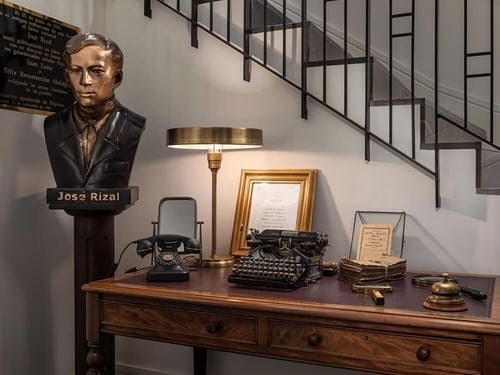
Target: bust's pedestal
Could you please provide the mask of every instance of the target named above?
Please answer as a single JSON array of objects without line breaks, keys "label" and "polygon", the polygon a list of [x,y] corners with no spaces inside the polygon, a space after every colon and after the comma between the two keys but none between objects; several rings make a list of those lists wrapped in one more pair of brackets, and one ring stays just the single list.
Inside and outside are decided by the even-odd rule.
[{"label": "bust's pedestal", "polygon": [[[85,294],[81,290],[82,285],[88,282],[112,276],[114,264],[114,216],[120,213],[133,204],[138,198],[138,187],[129,187],[127,188],[89,189],[51,188],[47,189],[47,202],[50,209],[63,209],[70,215],[74,216],[74,297],[75,319],[75,375],[85,375],[87,370],[86,359],[87,355],[86,330],[86,313]],[[104,351],[107,355],[106,364],[109,374],[114,374],[114,337],[110,335],[103,335],[102,341]]]}]

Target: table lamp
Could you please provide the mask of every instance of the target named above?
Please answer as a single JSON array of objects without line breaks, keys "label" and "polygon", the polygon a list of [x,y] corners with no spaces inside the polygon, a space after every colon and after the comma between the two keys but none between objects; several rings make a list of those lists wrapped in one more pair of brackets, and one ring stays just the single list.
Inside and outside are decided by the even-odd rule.
[{"label": "table lamp", "polygon": [[217,254],[217,244],[216,240],[217,234],[217,173],[221,166],[222,156],[222,150],[243,149],[262,147],[263,141],[262,130],[258,129],[248,128],[216,127],[186,127],[182,128],[172,128],[167,130],[167,146],[172,148],[185,149],[202,149],[208,151],[207,158],[208,162],[208,166],[212,173],[212,242],[211,255],[207,258],[203,257],[203,265],[206,267],[224,267],[231,266],[234,260],[232,256],[222,256]]}]

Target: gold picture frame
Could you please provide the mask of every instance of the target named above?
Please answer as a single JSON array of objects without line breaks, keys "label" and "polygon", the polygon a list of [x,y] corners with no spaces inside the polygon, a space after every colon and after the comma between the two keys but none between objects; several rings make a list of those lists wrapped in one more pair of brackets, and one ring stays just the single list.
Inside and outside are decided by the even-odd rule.
[{"label": "gold picture frame", "polygon": [[238,257],[244,255],[248,252],[249,248],[246,243],[246,238],[249,228],[262,229],[278,229],[307,231],[311,229],[316,187],[317,169],[280,169],[278,170],[242,170],[235,212],[231,243],[231,255]]}]

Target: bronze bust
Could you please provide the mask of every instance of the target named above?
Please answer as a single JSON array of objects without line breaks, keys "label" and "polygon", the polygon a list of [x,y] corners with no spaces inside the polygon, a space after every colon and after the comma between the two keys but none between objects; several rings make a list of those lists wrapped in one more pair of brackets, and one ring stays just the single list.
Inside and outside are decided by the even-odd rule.
[{"label": "bronze bust", "polygon": [[94,33],[87,33],[74,36],[66,44],[64,54],[66,77],[76,101],[71,106],[46,118],[44,124],[46,144],[57,188],[122,188],[128,186],[134,158],[141,134],[145,126],[145,118],[122,106],[115,98],[114,91],[121,83],[123,78],[123,54],[116,43],[104,36]]}]

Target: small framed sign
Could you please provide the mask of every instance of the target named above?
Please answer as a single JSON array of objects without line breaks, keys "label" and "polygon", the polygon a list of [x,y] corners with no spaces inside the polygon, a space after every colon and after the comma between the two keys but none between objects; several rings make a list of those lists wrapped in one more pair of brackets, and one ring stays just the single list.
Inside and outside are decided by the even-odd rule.
[{"label": "small framed sign", "polygon": [[356,259],[361,260],[371,260],[379,258],[383,255],[390,255],[392,250],[392,236],[393,228],[391,224],[362,224],[360,227],[360,232],[356,256]]}]

